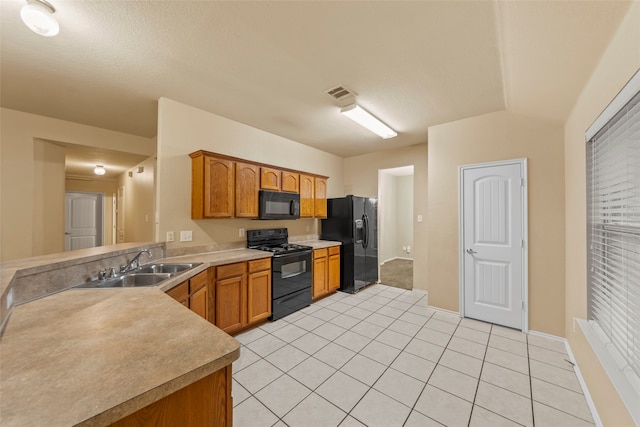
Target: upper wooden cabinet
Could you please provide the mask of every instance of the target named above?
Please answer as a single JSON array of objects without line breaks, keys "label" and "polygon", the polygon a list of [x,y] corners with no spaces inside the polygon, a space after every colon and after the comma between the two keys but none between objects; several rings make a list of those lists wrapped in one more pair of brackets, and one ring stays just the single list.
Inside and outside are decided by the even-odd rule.
[{"label": "upper wooden cabinet", "polygon": [[269,168],[265,167],[261,167],[260,184],[261,189],[276,191],[280,191],[281,187],[280,183],[281,175],[281,171],[277,169]]},{"label": "upper wooden cabinet", "polygon": [[299,193],[300,189],[300,174],[291,172],[283,171],[282,174],[282,191],[295,193]]},{"label": "upper wooden cabinet", "polygon": [[259,218],[259,189],[299,193],[301,202],[300,211],[300,218],[326,218],[327,214],[326,200],[327,190],[327,177],[315,175],[293,170],[285,170],[267,165],[201,150],[190,154],[192,161],[192,219],[217,218]]},{"label": "upper wooden cabinet", "polygon": [[229,218],[234,216],[234,162],[226,159],[210,156],[205,156],[200,154],[194,158],[193,154],[199,154],[193,152],[192,157],[192,219],[213,218]]},{"label": "upper wooden cabinet", "polygon": [[236,162],[235,171],[235,216],[242,218],[257,218],[259,213],[259,198],[258,200],[260,185],[260,169],[257,165],[246,163]]},{"label": "upper wooden cabinet", "polygon": [[327,178],[315,177],[314,208],[314,216],[317,218],[327,218]]},{"label": "upper wooden cabinet", "polygon": [[314,177],[309,175],[300,174],[300,218],[309,218],[314,216],[314,210],[315,212],[314,203],[315,194],[314,189],[315,188],[314,181]]}]

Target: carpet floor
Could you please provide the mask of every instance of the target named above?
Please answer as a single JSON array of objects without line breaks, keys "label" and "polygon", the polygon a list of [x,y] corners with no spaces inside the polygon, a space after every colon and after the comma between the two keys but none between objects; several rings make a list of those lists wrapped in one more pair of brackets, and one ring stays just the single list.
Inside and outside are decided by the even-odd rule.
[{"label": "carpet floor", "polygon": [[394,259],[386,262],[380,267],[380,281],[382,284],[408,290],[413,289],[413,260]]}]

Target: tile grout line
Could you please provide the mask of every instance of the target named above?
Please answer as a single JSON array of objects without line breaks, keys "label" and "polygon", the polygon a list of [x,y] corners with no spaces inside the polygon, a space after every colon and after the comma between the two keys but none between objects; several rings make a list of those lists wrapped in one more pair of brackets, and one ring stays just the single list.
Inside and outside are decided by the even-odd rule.
[{"label": "tile grout line", "polygon": [[531,409],[532,425],[535,427],[535,423],[534,402],[533,389],[531,371],[531,361],[529,349],[529,341],[528,336],[529,335],[525,334],[527,353],[527,364],[529,372],[528,371],[529,377],[529,382],[531,398],[530,403],[531,401]]}]

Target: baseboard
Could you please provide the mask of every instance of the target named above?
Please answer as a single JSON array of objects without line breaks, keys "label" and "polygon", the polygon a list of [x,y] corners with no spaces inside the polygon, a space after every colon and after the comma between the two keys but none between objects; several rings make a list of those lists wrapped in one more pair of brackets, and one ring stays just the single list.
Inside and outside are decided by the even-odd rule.
[{"label": "baseboard", "polygon": [[564,338],[549,334],[536,331],[529,331],[529,334],[543,337],[563,342],[571,363],[572,363],[577,378],[585,398],[595,424],[598,427],[603,427],[603,425],[587,386],[570,346],[568,341]]}]

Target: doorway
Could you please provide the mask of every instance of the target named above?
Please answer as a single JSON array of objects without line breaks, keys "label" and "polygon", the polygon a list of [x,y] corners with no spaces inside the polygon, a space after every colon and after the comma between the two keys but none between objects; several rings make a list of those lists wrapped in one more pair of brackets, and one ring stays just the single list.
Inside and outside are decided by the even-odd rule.
[{"label": "doorway", "polygon": [[527,159],[463,166],[459,167],[460,198],[460,312],[463,317],[468,317],[521,330],[528,331],[527,234]]},{"label": "doorway", "polygon": [[103,245],[103,207],[104,193],[73,192],[65,192],[65,233],[64,237],[65,251],[89,248]]},{"label": "doorway", "polygon": [[387,285],[404,289],[413,289],[413,178],[414,168],[412,164],[408,166],[379,170],[378,182],[379,214],[379,221],[378,225],[380,242],[379,244],[380,282]]}]

